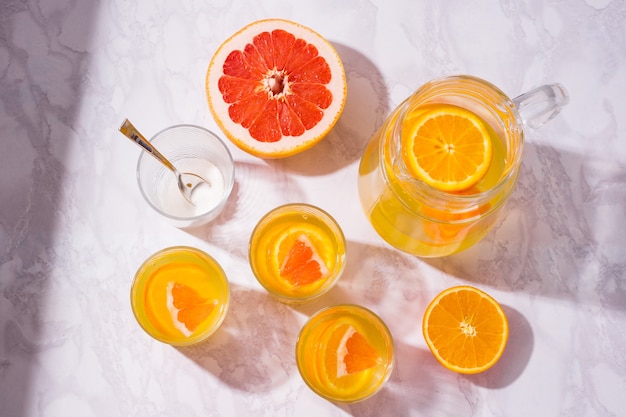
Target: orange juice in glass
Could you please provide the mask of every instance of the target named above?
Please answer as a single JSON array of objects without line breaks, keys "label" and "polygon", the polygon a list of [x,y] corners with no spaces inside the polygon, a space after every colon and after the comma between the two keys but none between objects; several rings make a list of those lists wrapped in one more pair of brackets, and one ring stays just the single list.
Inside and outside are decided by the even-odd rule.
[{"label": "orange juice in glass", "polygon": [[329,214],[317,207],[301,203],[294,203],[278,207],[268,213],[258,222],[251,235],[249,246],[249,261],[253,272],[260,284],[272,295],[282,302],[297,303],[308,301],[325,293],[336,283],[344,269],[346,248],[344,235],[339,225]]},{"label": "orange juice in glass", "polygon": [[225,273],[217,262],[205,252],[189,247],[179,246],[164,249],[149,257],[137,270],[131,291],[131,305],[135,316],[139,324],[150,336],[164,343],[179,346],[190,345],[204,340],[216,331],[223,321],[228,309],[230,297],[229,286]]},{"label": "orange juice in glass", "polygon": [[520,171],[524,140],[523,131],[524,126],[537,127],[557,114],[568,99],[564,88],[557,84],[545,85],[511,100],[495,86],[479,78],[468,76],[453,76],[432,81],[424,85],[395,109],[369,143],[361,159],[358,184],[361,203],[372,225],[382,238],[395,247],[408,253],[424,257],[446,256],[465,249],[478,242],[491,230],[504,204],[514,188]]},{"label": "orange juice in glass", "polygon": [[304,381],[315,393],[330,401],[350,403],[366,399],[380,390],[391,375],[394,364],[394,347],[391,335],[387,327],[379,317],[368,309],[355,305],[339,305],[322,309],[308,320],[301,330],[296,346],[296,360],[298,369]]}]

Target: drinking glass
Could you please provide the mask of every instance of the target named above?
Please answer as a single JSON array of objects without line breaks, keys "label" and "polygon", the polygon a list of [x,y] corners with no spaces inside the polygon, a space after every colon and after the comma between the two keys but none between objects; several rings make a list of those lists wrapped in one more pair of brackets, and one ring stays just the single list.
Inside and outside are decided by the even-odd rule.
[{"label": "drinking glass", "polygon": [[344,235],[339,225],[331,215],[316,206],[302,203],[294,203],[280,206],[272,210],[260,219],[252,232],[249,245],[249,261],[253,272],[258,281],[269,293],[280,301],[293,304],[309,301],[320,296],[330,290],[340,277],[345,267],[346,246]]},{"label": "drinking glass", "polygon": [[386,325],[375,313],[361,306],[347,304],[328,307],[314,314],[303,326],[296,344],[296,360],[298,369],[304,381],[315,393],[328,400],[338,402],[351,403],[363,400],[377,393],[384,385],[391,375],[394,364],[394,346],[392,337]]},{"label": "drinking glass", "polygon": [[192,204],[184,198],[178,187],[176,176],[167,168],[145,152],[141,152],[137,166],[137,179],[141,193],[148,205],[175,226],[182,228],[190,228],[203,225],[215,219],[223,209],[233,188],[235,175],[233,158],[225,143],[211,131],[198,126],[184,124],[166,128],[152,137],[150,141],[180,172],[189,172],[199,175],[210,183],[209,187],[202,187],[202,195]]},{"label": "drinking glass", "polygon": [[131,290],[131,306],[136,319],[145,332],[155,339],[167,344],[179,346],[191,345],[205,340],[220,327],[228,311],[230,300],[230,292],[227,278],[222,268],[214,258],[199,249],[182,246],[176,246],[163,249],[150,256],[137,270]]}]

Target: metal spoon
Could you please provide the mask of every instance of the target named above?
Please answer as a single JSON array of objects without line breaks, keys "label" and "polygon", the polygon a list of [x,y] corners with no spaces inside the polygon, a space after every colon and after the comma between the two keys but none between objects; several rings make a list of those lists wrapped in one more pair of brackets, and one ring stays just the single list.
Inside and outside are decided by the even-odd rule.
[{"label": "metal spoon", "polygon": [[149,154],[159,161],[176,175],[177,179],[177,184],[179,189],[186,200],[193,205],[195,205],[192,196],[193,192],[199,185],[204,184],[210,187],[211,183],[197,174],[186,172],[180,173],[169,160],[165,157],[131,124],[131,122],[126,118],[119,129],[119,131]]}]

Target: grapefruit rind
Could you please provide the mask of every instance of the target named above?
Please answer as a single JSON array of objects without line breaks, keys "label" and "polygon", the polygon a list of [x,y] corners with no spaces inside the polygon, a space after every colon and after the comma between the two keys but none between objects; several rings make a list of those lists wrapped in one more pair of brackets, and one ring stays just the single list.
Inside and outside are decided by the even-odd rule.
[{"label": "grapefruit rind", "polygon": [[[268,159],[288,157],[308,149],[323,139],[334,126],[338,120],[343,110],[347,95],[347,84],[343,64],[337,52],[331,44],[316,32],[309,28],[294,22],[282,19],[267,19],[254,22],[244,27],[229,38],[218,48],[210,62],[206,77],[206,91],[210,110],[219,127],[232,142],[241,149],[255,156]],[[235,50],[243,50],[246,45],[252,42],[253,37],[264,32],[271,32],[277,29],[281,29],[292,34],[297,38],[301,38],[318,49],[319,55],[325,59],[330,68],[332,77],[329,83],[324,86],[333,94],[332,103],[325,109],[323,118],[313,127],[300,136],[283,136],[281,140],[274,142],[261,142],[251,137],[249,131],[241,125],[232,121],[229,115],[229,104],[224,101],[218,86],[219,80],[223,73],[223,66],[229,54]]]},{"label": "grapefruit rind", "polygon": [[[318,254],[313,244],[305,234],[301,234],[296,238],[296,242],[292,246],[280,267],[280,276],[287,279],[292,285],[296,286],[305,285],[327,277],[329,271],[323,259]],[[294,269],[288,262],[297,255],[291,256],[296,252],[301,256],[307,249],[312,252],[305,265],[299,265]],[[319,275],[315,274],[316,276],[310,279],[299,280],[297,276],[304,272],[303,270],[313,268]]]},{"label": "grapefruit rind", "polygon": [[[374,368],[382,363],[382,358],[379,353],[374,348],[363,336],[364,332],[360,325],[350,317],[342,317],[342,319],[337,321],[328,327],[324,332],[320,340],[319,345],[325,347],[319,358],[320,376],[325,385],[334,387],[334,389],[345,390],[353,389],[360,385],[365,383],[370,378]],[[348,345],[348,341],[356,334],[360,334],[362,339],[367,345],[367,349],[374,353],[376,357],[372,363],[357,369],[350,369],[346,361],[350,353]]]},{"label": "grapefruit rind", "polygon": [[[344,376],[363,371],[372,368],[380,363],[381,359],[376,351],[362,334],[358,332],[354,326],[350,326],[344,334],[341,339],[337,353],[337,377],[340,378]],[[354,365],[348,362],[349,355],[364,354],[368,356],[360,359],[361,363]],[[360,345],[357,349],[361,352],[353,352],[350,348],[350,341],[358,337]]]},{"label": "grapefruit rind", "polygon": [[[193,334],[197,327],[192,329],[188,328],[186,323],[181,320],[180,314],[183,309],[176,308],[173,293],[174,286],[178,285],[174,282],[169,282],[166,288],[166,306],[172,320],[174,327],[187,338]],[[217,300],[213,300],[199,299],[202,301],[202,305],[206,306],[206,315],[205,320],[209,317],[210,313],[218,304]],[[199,305],[196,306],[191,306],[191,308],[199,306]]]},{"label": "grapefruit rind", "polygon": [[310,285],[317,284],[330,276],[330,272],[335,268],[336,261],[333,257],[332,242],[323,230],[315,226],[304,223],[285,228],[274,236],[271,244],[270,257],[273,270],[291,286],[292,284],[282,277],[280,272],[283,268],[286,260],[284,254],[286,248],[288,249],[298,240],[302,241],[311,248],[313,252],[312,259],[318,262],[320,266],[321,276],[318,280],[304,285]]}]

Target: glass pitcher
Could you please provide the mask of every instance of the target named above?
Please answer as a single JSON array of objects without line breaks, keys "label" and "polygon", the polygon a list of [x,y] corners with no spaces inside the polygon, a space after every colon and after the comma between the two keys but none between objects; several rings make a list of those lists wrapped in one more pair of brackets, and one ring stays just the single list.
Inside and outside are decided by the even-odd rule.
[{"label": "glass pitcher", "polygon": [[[462,75],[442,78],[426,83],[394,110],[368,144],[360,162],[358,187],[362,206],[371,223],[380,236],[391,245],[405,252],[422,257],[435,257],[446,256],[463,250],[477,243],[492,229],[503,206],[514,188],[520,171],[524,142],[523,127],[537,128],[555,116],[568,101],[567,91],[559,84],[543,85],[512,100],[491,83],[475,77]],[[403,125],[426,107],[438,105],[451,105],[467,109],[483,120],[492,137],[493,156],[489,170],[476,185],[460,192],[446,192],[431,186],[411,175],[402,157],[402,139]]]}]

